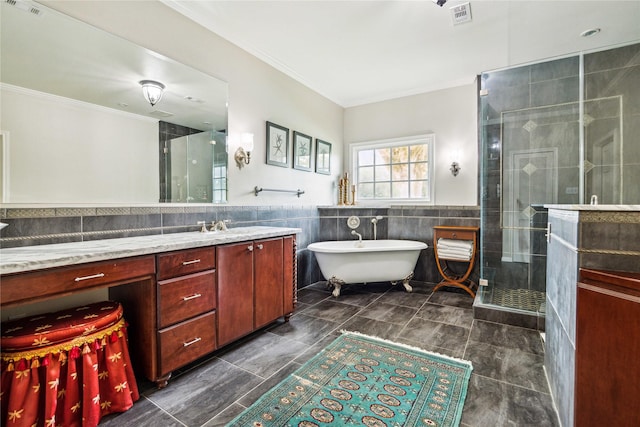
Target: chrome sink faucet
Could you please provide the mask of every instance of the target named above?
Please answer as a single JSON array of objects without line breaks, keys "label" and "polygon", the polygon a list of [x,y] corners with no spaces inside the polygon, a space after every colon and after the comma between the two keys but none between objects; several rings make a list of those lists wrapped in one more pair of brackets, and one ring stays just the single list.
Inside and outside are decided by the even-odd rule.
[{"label": "chrome sink faucet", "polygon": [[217,222],[216,221],[212,221],[212,223],[210,231],[214,232],[217,231],[228,231],[227,225],[226,224],[230,221],[228,220],[221,220]]},{"label": "chrome sink faucet", "polygon": [[355,231],[357,230],[353,230],[352,229],[351,234],[355,236],[356,235],[358,236],[359,242],[357,243],[361,244],[362,242],[362,235],[359,233]]}]

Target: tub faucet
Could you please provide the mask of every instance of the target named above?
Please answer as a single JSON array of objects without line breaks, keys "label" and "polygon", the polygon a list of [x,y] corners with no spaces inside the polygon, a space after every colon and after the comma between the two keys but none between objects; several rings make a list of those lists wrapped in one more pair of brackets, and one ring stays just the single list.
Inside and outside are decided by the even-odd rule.
[{"label": "tub faucet", "polygon": [[357,235],[359,240],[357,244],[359,246],[363,245],[362,244],[362,235],[359,233],[355,231],[357,230],[353,230],[352,229],[351,234],[355,236]]},{"label": "tub faucet", "polygon": [[384,219],[382,218],[384,217],[379,215],[371,219],[371,222],[373,226],[373,234],[374,240],[377,240],[377,225],[378,221]]}]

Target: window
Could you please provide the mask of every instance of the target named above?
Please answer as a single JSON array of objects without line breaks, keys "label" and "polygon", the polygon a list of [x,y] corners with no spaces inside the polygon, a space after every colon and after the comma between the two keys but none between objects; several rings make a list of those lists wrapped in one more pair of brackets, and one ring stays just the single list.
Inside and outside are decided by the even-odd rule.
[{"label": "window", "polygon": [[433,167],[432,163],[435,137],[431,134],[407,138],[351,144],[351,148],[354,182],[357,187],[357,201],[391,200],[395,201],[404,200],[433,202]]}]

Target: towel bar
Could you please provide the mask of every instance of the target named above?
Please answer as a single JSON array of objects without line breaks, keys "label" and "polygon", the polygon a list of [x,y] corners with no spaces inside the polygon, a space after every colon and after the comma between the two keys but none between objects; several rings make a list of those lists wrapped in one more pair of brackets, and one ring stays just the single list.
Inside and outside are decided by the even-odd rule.
[{"label": "towel bar", "polygon": [[275,189],[259,188],[258,186],[254,186],[254,195],[257,197],[260,192],[264,191],[279,192],[292,193],[296,194],[299,199],[300,195],[305,193],[305,191],[299,189],[295,190],[291,190]]}]

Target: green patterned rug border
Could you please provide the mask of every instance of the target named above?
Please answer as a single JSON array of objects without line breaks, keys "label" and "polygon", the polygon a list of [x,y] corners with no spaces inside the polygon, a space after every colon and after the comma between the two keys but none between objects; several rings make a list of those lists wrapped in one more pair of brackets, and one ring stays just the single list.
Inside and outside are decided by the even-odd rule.
[{"label": "green patterned rug border", "polygon": [[393,427],[438,426],[454,427],[459,425],[473,367],[471,362],[428,351],[415,347],[355,332],[343,331],[341,335],[231,421],[226,427],[284,427],[349,426]]}]

